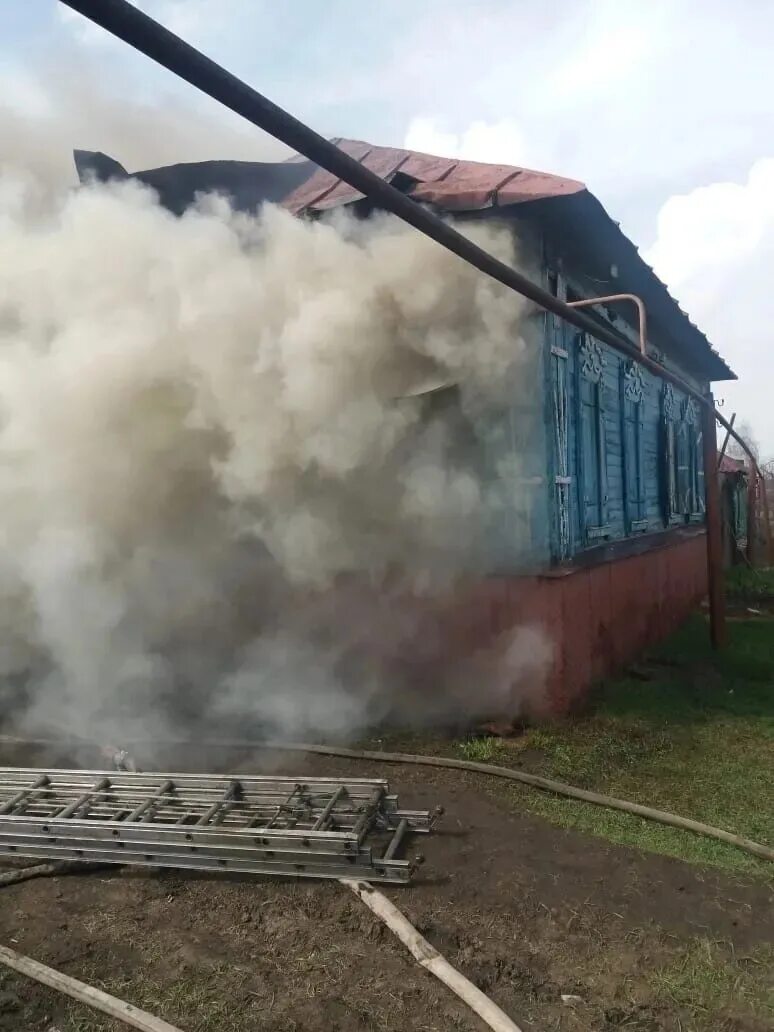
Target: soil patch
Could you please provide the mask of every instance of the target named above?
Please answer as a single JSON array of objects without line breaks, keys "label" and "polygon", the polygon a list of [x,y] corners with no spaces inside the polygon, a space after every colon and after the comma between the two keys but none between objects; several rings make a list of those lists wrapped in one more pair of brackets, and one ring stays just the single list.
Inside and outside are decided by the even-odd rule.
[{"label": "soil patch", "polygon": [[[423,934],[527,1030],[720,1030],[751,1032],[774,1028],[758,978],[772,974],[766,952],[774,941],[774,911],[771,887],[560,829],[515,810],[513,796],[485,791],[480,777],[462,772],[378,765],[296,755],[273,758],[272,769],[288,774],[386,776],[407,807],[446,807],[438,832],[410,844],[427,858],[414,885],[386,891]],[[189,1032],[423,1030],[481,1029],[465,1007],[421,969],[357,899],[336,883],[120,870],[28,882],[0,890],[0,941],[160,1014]],[[82,1032],[120,1028],[22,978],[0,975],[0,1030]],[[233,753],[216,765],[212,756],[169,756],[170,769],[261,770],[254,757]],[[751,960],[726,992],[725,971]],[[580,998],[563,1003],[562,994]]]}]

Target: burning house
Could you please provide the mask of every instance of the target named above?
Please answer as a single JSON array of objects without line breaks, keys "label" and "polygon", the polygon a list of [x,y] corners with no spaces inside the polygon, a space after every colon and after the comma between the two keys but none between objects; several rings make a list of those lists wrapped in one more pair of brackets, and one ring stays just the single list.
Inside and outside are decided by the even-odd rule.
[{"label": "burning house", "polygon": [[[550,315],[531,313],[527,360],[520,365],[520,390],[491,404],[460,405],[461,382],[447,375],[407,385],[405,393],[423,396],[429,415],[454,413],[468,458],[498,500],[486,511],[483,560],[475,576],[459,576],[428,613],[427,599],[417,603],[411,631],[390,641],[391,660],[425,678],[440,665],[465,670],[458,691],[475,691],[472,678],[493,676],[483,659],[498,655],[497,676],[511,676],[502,660],[518,630],[536,634],[518,647],[541,657],[514,670],[513,677],[541,677],[541,708],[566,712],[591,684],[676,628],[706,592],[705,511],[701,424],[695,401],[596,339]],[[573,304],[583,303],[600,326],[610,325],[700,391],[734,375],[593,195],[578,181],[518,168],[449,159],[339,139],[338,146],[410,197],[454,219],[464,231],[495,226],[518,237],[521,260],[553,295]],[[215,161],[130,173],[103,154],[77,151],[76,164],[82,181],[136,180],[155,190],[163,207],[179,216],[207,192],[226,195],[235,211],[252,213],[268,201],[303,219],[316,220],[344,207],[363,220],[374,214],[369,202],[350,186],[303,158],[268,164]],[[356,606],[374,605],[374,622],[388,624],[387,609],[406,610],[405,597],[366,603],[358,592]]]}]

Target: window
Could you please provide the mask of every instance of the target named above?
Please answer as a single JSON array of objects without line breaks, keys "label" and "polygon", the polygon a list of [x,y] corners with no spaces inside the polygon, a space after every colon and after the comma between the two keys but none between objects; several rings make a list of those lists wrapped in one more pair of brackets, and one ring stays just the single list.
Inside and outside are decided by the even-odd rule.
[{"label": "window", "polygon": [[621,364],[620,390],[621,430],[622,438],[624,513],[626,533],[630,534],[642,532],[648,529],[644,444],[645,438],[644,417],[645,380],[641,365],[633,361]]},{"label": "window", "polygon": [[[570,469],[571,437],[571,418],[569,412],[570,385],[568,381],[569,355],[564,343],[564,324],[558,317],[547,314],[548,338],[550,346],[548,360],[550,372],[551,395],[550,400],[550,419],[552,430],[553,485],[552,490],[553,498],[552,543],[553,554],[560,560],[568,558],[571,548],[571,493],[573,480]],[[553,296],[559,296],[564,287],[557,272],[549,269],[548,287]]]},{"label": "window", "polygon": [[699,412],[693,399],[689,397],[685,402],[683,413],[683,421],[687,443],[688,455],[688,483],[685,501],[685,511],[689,521],[698,522],[704,520],[705,504],[704,473],[702,432]]},{"label": "window", "polygon": [[577,335],[576,373],[578,497],[582,540],[589,543],[609,536],[608,515],[607,454],[603,379],[605,356],[601,344],[586,334]]},{"label": "window", "polygon": [[551,409],[553,433],[554,479],[554,550],[559,559],[566,559],[570,550],[570,486],[572,482],[569,469],[568,385],[567,380],[568,352],[559,344],[552,344],[550,351],[551,385]]},{"label": "window", "polygon": [[680,403],[670,383],[664,385],[662,397],[662,461],[664,512],[665,522],[670,525],[692,521],[697,522],[704,518],[704,475],[702,441],[697,408],[692,398],[686,398]]},{"label": "window", "polygon": [[661,448],[662,486],[664,521],[667,525],[680,521],[678,499],[678,466],[676,425],[677,401],[672,385],[665,382],[662,394],[662,441]]}]

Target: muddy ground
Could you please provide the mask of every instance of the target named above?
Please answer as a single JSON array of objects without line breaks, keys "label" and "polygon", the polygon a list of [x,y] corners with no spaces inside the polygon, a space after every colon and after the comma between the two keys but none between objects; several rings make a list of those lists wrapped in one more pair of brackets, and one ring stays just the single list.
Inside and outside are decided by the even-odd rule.
[{"label": "muddy ground", "polygon": [[[513,793],[491,794],[476,775],[295,756],[278,761],[283,773],[386,776],[406,807],[444,806],[447,814],[437,832],[420,842],[427,861],[414,885],[385,891],[438,949],[510,1014],[524,1030],[625,1030],[629,1032],[756,1032],[774,1027],[746,980],[760,974],[760,951],[774,943],[774,889],[771,884],[736,881],[716,872],[606,844],[520,814]],[[43,879],[0,889],[0,941],[164,1016],[187,1032],[353,1032],[357,1030],[442,1032],[484,1028],[448,991],[423,971],[355,897],[337,883],[112,870]],[[119,1027],[20,977],[0,972],[0,1031],[95,1032]],[[211,758],[177,757],[172,769],[215,769]],[[227,767],[258,772],[257,763],[233,754]],[[733,960],[736,982],[715,961]],[[17,754],[0,756],[1,763],[22,765]],[[562,994],[581,998],[565,1004]]]}]

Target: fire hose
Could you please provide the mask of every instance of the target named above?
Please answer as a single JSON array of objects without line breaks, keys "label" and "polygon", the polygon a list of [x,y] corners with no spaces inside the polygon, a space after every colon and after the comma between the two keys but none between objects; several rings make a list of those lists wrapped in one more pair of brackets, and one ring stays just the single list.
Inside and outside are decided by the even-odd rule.
[{"label": "fire hose", "polygon": [[82,1003],[94,1008],[143,1032],[183,1032],[178,1028],[124,1001],[8,948],[0,945],[0,963],[38,982],[48,986]]},{"label": "fire hose", "polygon": [[[310,743],[259,742],[242,739],[223,739],[196,743],[203,749],[239,749],[296,752],[365,761],[399,764],[427,766],[468,771],[522,783],[549,793],[632,814],[639,817],[717,840],[745,851],[764,860],[774,862],[774,848],[705,823],[637,803],[585,789],[523,771],[491,764],[448,757],[370,750],[360,750]],[[68,743],[55,739],[24,739],[0,734],[0,744],[21,745],[63,745]],[[146,740],[127,743],[134,747],[182,747],[192,744],[183,740]],[[81,746],[88,744],[85,740],[76,740],[70,744]]]},{"label": "fire hose", "polygon": [[558,795],[625,812],[653,821],[715,839],[743,850],[768,861],[774,861],[774,849],[744,837],[695,820],[618,798],[576,787],[568,784],[510,768],[454,758],[427,755],[350,749],[342,747],[300,743],[263,743],[261,747],[279,751],[295,751],[358,760],[430,766],[471,771],[518,782]]},{"label": "fire hose", "polygon": [[[689,818],[510,768],[448,757],[354,749],[310,743],[258,743],[242,740],[222,740],[200,744],[209,748],[254,749],[259,748],[280,752],[300,752],[353,760],[437,767],[474,772],[517,782],[555,794],[614,809],[717,840],[744,850],[762,859],[774,861],[774,849],[743,837]],[[519,1028],[499,1007],[458,971],[425,940],[391,901],[367,882],[341,879],[341,883],[355,893],[403,943],[418,962],[456,994],[495,1032],[520,1032]],[[35,978],[35,971],[51,972],[44,967],[0,947],[0,961]],[[6,883],[50,873],[60,873],[55,865],[47,865],[50,869],[34,868],[12,873]],[[165,1024],[137,1024],[125,1014],[121,1018],[134,1027],[152,1032],[168,1032],[172,1027]],[[56,985],[42,977],[38,979],[69,993],[61,975]],[[186,744],[179,742],[141,743],[170,746]],[[0,742],[20,742],[8,736],[0,736]],[[138,1011],[144,1021],[152,1017]],[[100,1002],[83,999],[98,1007]],[[19,966],[20,961],[25,961],[26,969]]]},{"label": "fire hose", "polygon": [[418,963],[454,992],[494,1032],[521,1032],[520,1028],[488,997],[460,972],[451,965],[417,930],[391,901],[367,882],[342,879],[341,883],[351,889],[360,899],[403,943]]},{"label": "fire hose", "polygon": [[[521,1032],[520,1028],[488,997],[432,947],[394,904],[367,882],[341,879],[341,883],[358,896],[365,904],[403,943],[418,963],[454,992],[494,1032]],[[0,963],[20,973],[100,1011],[142,1032],[183,1032],[179,1028],[124,1001],[8,948],[0,945]],[[38,868],[36,873],[56,873],[54,865],[47,865],[51,870],[43,872]]]}]

